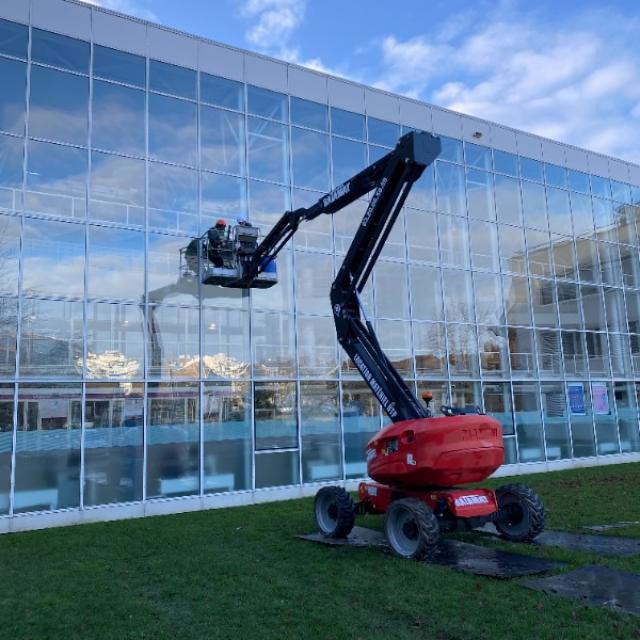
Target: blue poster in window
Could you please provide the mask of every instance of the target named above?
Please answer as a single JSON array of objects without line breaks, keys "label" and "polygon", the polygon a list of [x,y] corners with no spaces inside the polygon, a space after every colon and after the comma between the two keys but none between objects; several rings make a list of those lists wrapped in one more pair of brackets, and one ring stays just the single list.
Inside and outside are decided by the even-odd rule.
[{"label": "blue poster in window", "polygon": [[585,397],[583,385],[579,383],[575,384],[569,383],[567,386],[568,390],[570,409],[571,413],[575,415],[586,415],[585,404]]}]

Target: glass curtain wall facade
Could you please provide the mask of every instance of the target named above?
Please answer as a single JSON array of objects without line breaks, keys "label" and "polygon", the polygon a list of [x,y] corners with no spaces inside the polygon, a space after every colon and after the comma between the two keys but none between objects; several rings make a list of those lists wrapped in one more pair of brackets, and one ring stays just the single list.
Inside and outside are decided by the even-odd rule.
[{"label": "glass curtain wall facade", "polygon": [[[247,219],[267,230],[285,210],[306,205],[389,151],[406,128],[393,123],[0,19],[0,238],[0,515],[135,502],[157,498],[243,491],[363,477],[365,443],[386,422],[375,399],[337,344],[328,296],[330,284],[366,207],[366,200],[302,226],[279,260],[280,284],[268,291],[241,292],[180,280],[179,250],[221,218]],[[434,391],[434,405],[480,406],[503,422],[508,463],[569,459],[639,451],[640,310],[639,187],[443,136],[443,153],[415,187],[386,245],[364,299],[385,350],[412,388]]]}]

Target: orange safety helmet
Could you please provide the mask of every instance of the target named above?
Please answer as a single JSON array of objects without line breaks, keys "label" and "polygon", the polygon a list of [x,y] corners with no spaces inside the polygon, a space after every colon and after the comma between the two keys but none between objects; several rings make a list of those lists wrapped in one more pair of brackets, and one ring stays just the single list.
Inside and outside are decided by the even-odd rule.
[{"label": "orange safety helmet", "polygon": [[224,219],[218,219],[215,225],[216,228],[224,228],[226,225],[226,223]]}]

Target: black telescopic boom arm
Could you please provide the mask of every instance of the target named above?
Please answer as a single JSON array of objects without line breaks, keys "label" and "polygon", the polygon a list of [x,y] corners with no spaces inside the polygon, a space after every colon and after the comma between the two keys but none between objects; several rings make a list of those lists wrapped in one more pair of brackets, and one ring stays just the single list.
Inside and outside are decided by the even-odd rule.
[{"label": "black telescopic boom arm", "polygon": [[411,132],[400,138],[394,150],[321,198],[310,207],[286,212],[270,231],[251,256],[244,262],[243,281],[249,281],[256,277],[281,250],[303,221],[311,220],[322,214],[334,214],[359,198],[374,190],[371,200],[331,289],[330,297],[339,342],[356,366],[391,420],[395,422],[403,420],[428,417],[428,410],[416,398],[384,353],[360,303],[360,296],[413,184],[440,153],[441,146],[438,138],[423,132]]}]

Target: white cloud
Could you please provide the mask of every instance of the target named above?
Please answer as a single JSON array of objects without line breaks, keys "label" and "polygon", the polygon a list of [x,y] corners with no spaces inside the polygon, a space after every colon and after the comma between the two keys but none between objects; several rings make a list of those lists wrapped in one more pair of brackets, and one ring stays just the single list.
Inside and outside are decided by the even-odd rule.
[{"label": "white cloud", "polygon": [[640,50],[636,45],[639,22],[637,18],[619,15],[612,11],[577,14],[570,24],[559,20],[557,24],[544,23],[532,15],[514,12],[505,4],[488,15],[479,13],[471,21],[468,14],[449,24],[434,27],[435,36],[418,35],[403,41],[390,34],[378,43],[382,64],[377,75],[368,79],[380,87],[427,100],[448,108],[635,161],[640,161],[640,132],[632,120],[640,114]]},{"label": "white cloud", "polygon": [[303,21],[305,10],[305,0],[247,0],[241,10],[241,15],[246,18],[258,20],[246,33],[246,38],[249,43],[261,49],[274,49],[286,48],[288,40]]},{"label": "white cloud", "polygon": [[150,4],[152,0],[147,0],[143,2],[136,0],[80,0],[83,2],[115,11],[128,15],[135,16],[147,20],[157,22],[159,17],[151,10],[142,5],[145,4]]}]

